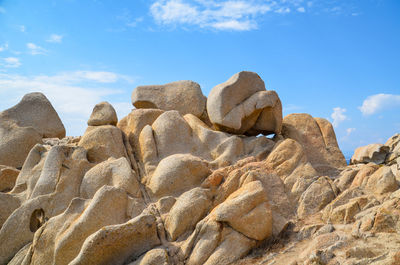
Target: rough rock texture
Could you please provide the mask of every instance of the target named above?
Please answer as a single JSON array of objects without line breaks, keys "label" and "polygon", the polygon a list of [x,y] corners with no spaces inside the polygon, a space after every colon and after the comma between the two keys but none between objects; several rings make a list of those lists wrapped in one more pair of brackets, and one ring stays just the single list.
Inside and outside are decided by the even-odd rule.
[{"label": "rough rock texture", "polygon": [[236,134],[246,134],[250,135],[267,134],[279,134],[281,130],[282,120],[282,108],[280,99],[275,91],[266,91],[264,82],[256,73],[243,71],[236,74],[225,82],[214,87],[210,93],[207,102],[207,110],[210,120],[218,130],[224,131]]},{"label": "rough rock texture", "polygon": [[338,146],[335,133],[331,124],[327,120],[320,118],[314,118],[308,114],[290,114],[283,119],[283,125],[282,134],[285,138],[289,138],[294,140],[301,144],[310,162],[315,169],[322,174],[327,173],[332,170],[343,167],[347,165],[346,161],[341,151]]},{"label": "rough rock texture", "polygon": [[31,93],[24,96],[20,102],[15,106],[0,113],[0,165],[5,165],[18,168],[22,166],[31,148],[38,143],[42,143],[42,138],[55,137],[61,138],[65,137],[65,129],[58,115],[49,101],[42,93]]},{"label": "rough rock texture", "polygon": [[111,104],[107,102],[102,102],[97,104],[96,104],[89,119],[87,123],[90,126],[113,125],[116,125],[118,121],[117,115],[115,110]]},{"label": "rough rock texture", "polygon": [[[304,114],[291,114],[283,119],[282,135],[279,131],[280,102],[274,92],[266,91],[262,81],[255,73],[241,72],[219,87],[225,103],[220,105],[220,110],[227,108],[229,113],[223,117],[224,122],[238,122],[239,130],[218,125],[209,127],[203,109],[197,113],[182,111],[183,105],[171,105],[173,97],[160,97],[166,87],[151,95],[151,100],[161,106],[170,106],[163,109],[135,109],[118,123],[110,105],[103,103],[95,107],[89,126],[82,137],[53,138],[38,131],[46,117],[40,117],[26,128],[11,119],[0,118],[0,131],[9,145],[6,149],[0,149],[0,157],[7,157],[12,164],[0,165],[0,264],[70,264],[189,265],[216,264],[399,264],[400,232],[400,178],[399,135],[394,135],[379,149],[387,150],[384,158],[378,158],[373,153],[347,166],[337,145],[335,133],[329,121]],[[272,139],[263,136],[247,136],[260,133],[277,133]],[[181,97],[189,92],[183,87],[175,86]],[[199,103],[203,96],[192,101]]]},{"label": "rough rock texture", "polygon": [[206,98],[201,92],[200,85],[192,81],[178,81],[162,85],[139,86],[133,90],[132,97],[132,104],[138,109],[159,109],[168,111],[169,110],[178,110],[182,115],[191,114],[200,118],[203,114],[205,110]]},{"label": "rough rock texture", "polygon": [[389,153],[390,147],[382,144],[371,144],[366,146],[360,147],[356,149],[354,154],[351,159],[351,164],[364,163],[369,163],[371,162],[377,164],[382,164],[386,159],[387,154]]}]

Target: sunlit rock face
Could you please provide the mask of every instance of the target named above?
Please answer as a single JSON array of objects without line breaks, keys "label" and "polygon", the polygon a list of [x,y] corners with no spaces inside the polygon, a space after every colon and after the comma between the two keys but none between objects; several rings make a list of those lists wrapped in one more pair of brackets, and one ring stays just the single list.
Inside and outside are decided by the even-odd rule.
[{"label": "sunlit rock face", "polygon": [[[398,264],[400,244],[399,135],[392,136],[384,145],[371,145],[357,149],[348,167],[338,146],[333,128],[329,121],[306,114],[292,114],[282,118],[281,101],[277,92],[265,89],[264,81],[254,72],[240,72],[213,88],[208,98],[204,97],[198,84],[191,81],[179,81],[157,86],[138,86],[132,93],[133,111],[118,121],[113,105],[102,101],[94,107],[84,135],[80,137],[65,137],[65,129],[49,101],[40,93],[27,94],[14,108],[0,112],[0,264],[128,264],[132,265],[173,264]],[[262,135],[275,134],[272,139]]]}]

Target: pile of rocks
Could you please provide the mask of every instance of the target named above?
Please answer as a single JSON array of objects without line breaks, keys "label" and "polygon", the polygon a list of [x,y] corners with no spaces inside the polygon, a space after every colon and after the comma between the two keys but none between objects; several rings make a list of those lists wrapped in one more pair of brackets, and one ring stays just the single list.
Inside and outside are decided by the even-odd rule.
[{"label": "pile of rocks", "polygon": [[[224,264],[392,264],[399,262],[400,200],[399,185],[400,135],[393,136],[385,145],[365,147],[356,151],[349,167],[339,148],[333,128],[329,121],[306,114],[292,114],[282,118],[281,102],[276,91],[266,91],[264,82],[255,72],[241,72],[212,89],[208,98],[204,97],[198,84],[191,81],[181,81],[162,85],[137,87],[132,94],[132,103],[136,108],[119,122],[113,107],[108,102],[97,103],[88,122],[88,127],[82,138],[67,137],[60,119],[44,95],[37,93],[26,95],[18,105],[0,114],[0,264]],[[274,133],[273,139],[262,136]],[[391,240],[389,245],[382,240]]]}]

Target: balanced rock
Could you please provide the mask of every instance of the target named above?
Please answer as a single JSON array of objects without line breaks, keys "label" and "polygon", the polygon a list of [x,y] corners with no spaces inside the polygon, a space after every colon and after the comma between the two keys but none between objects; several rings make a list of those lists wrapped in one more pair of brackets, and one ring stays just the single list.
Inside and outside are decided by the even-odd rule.
[{"label": "balanced rock", "polygon": [[87,123],[90,126],[113,125],[116,125],[118,121],[117,115],[115,110],[111,104],[107,102],[102,102],[97,104],[96,104],[89,119]]},{"label": "balanced rock", "polygon": [[132,104],[139,109],[148,109],[175,110],[179,111],[181,115],[192,114],[198,117],[202,116],[205,110],[206,99],[201,90],[200,85],[192,81],[178,81],[162,85],[158,85],[140,86],[135,89],[132,94]]},{"label": "balanced rock", "polygon": [[388,153],[389,153],[390,147],[380,144],[371,144],[369,145],[360,147],[356,149],[351,159],[351,164],[363,163],[367,163],[372,162],[376,164],[381,164],[386,161],[385,160]]},{"label": "balanced rock", "polygon": [[258,135],[259,134],[279,134],[281,130],[282,118],[282,108],[280,99],[275,91],[266,91],[264,82],[256,73],[243,71],[236,74],[225,82],[214,87],[210,93],[207,102],[207,110],[211,123],[213,123],[216,129],[236,134]]}]

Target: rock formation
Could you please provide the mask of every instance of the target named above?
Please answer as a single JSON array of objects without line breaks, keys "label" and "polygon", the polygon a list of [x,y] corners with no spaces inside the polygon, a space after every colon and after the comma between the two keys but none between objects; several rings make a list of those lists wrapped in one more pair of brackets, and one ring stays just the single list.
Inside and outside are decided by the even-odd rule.
[{"label": "rock formation", "polygon": [[[400,138],[398,134],[392,137],[383,145],[372,145],[358,149],[348,166],[338,146],[333,128],[329,121],[306,114],[292,114],[282,118],[281,102],[276,91],[266,91],[263,80],[253,72],[241,72],[213,88],[207,101],[198,84],[190,81],[179,81],[160,86],[140,86],[133,91],[132,101],[136,109],[118,122],[114,108],[107,101],[95,105],[83,137],[65,137],[65,130],[57,114],[43,94],[29,94],[15,107],[0,113],[0,264],[127,264],[131,265],[174,264],[400,264],[400,228]],[[258,134],[273,134],[272,139]]]}]

